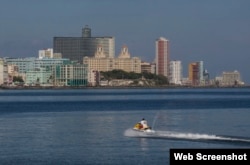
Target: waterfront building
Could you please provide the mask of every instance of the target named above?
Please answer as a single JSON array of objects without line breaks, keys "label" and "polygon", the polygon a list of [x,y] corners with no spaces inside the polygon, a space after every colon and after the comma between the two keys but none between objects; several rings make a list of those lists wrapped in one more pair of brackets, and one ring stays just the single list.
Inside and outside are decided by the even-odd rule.
[{"label": "waterfront building", "polygon": [[170,61],[170,68],[169,66],[170,71],[169,80],[171,84],[176,84],[181,85],[182,83],[182,65],[181,61]]},{"label": "waterfront building", "polygon": [[35,62],[36,58],[32,57],[28,58],[5,58],[5,60],[7,64],[7,65],[11,65],[16,66],[19,73],[25,73],[29,70],[33,70],[35,67]]},{"label": "waterfront building", "polygon": [[151,67],[150,63],[146,62],[141,62],[141,72],[144,73],[144,72],[147,73],[151,73]]},{"label": "waterfront building", "polygon": [[129,54],[128,47],[125,45],[124,45],[121,50],[120,55],[119,53],[118,58],[115,58],[114,69],[119,69],[123,70],[127,72],[130,72],[141,73],[141,59],[137,57],[131,57],[130,52]]},{"label": "waterfront building", "polygon": [[25,83],[25,84],[30,85],[39,84],[37,83],[44,84],[51,84],[51,74],[52,66],[59,65],[68,64],[72,62],[68,59],[56,58],[51,58],[45,57],[40,59],[38,58],[31,57],[29,58],[5,58],[6,64],[7,64],[9,68],[9,72],[8,73],[11,78],[15,76],[21,76]]},{"label": "waterfront building", "polygon": [[53,47],[54,53],[61,53],[63,58],[67,58],[71,60],[72,61],[77,61],[81,63],[82,63],[83,59],[83,57],[93,57],[97,47],[101,45],[106,56],[107,57],[114,57],[115,53],[115,38],[110,36],[98,37],[92,37],[91,34],[91,29],[87,26],[85,26],[82,30],[82,36],[80,37],[54,37],[53,42]]},{"label": "waterfront building", "polygon": [[156,74],[156,62],[155,64],[154,62],[150,64],[151,66],[151,73]]},{"label": "waterfront building", "polygon": [[92,70],[88,71],[88,86],[95,86],[99,85],[100,81],[100,72],[96,70]]},{"label": "waterfront building", "polygon": [[169,75],[169,42],[166,38],[162,37],[161,37],[157,39],[155,43],[156,51],[156,74],[158,75],[162,75],[166,77],[170,76]]},{"label": "waterfront building", "polygon": [[52,71],[53,85],[56,86],[87,86],[88,84],[88,69],[87,65],[83,64],[69,64],[65,65],[60,65],[54,66],[52,67]]},{"label": "waterfront building", "polygon": [[141,59],[137,57],[130,57],[130,53],[128,52],[128,48],[127,46],[123,46],[119,55],[118,58],[111,57],[107,57],[101,45],[99,45],[96,50],[95,55],[94,57],[84,57],[83,61],[83,65],[84,64],[88,65],[88,69],[89,71],[94,70],[107,72],[105,71],[111,71],[116,69],[118,70],[119,69],[129,72],[141,73]]},{"label": "waterfront building", "polygon": [[208,71],[206,70],[204,70],[203,75],[204,83],[202,84],[207,85],[211,85],[210,79],[210,75]]},{"label": "waterfront building", "polygon": [[242,85],[244,84],[241,79],[240,73],[238,71],[234,71],[232,72],[223,72],[222,74],[222,78],[221,85],[224,86],[229,86],[238,85]]},{"label": "waterfront building", "polygon": [[187,77],[183,77],[182,80],[182,85],[184,85],[191,86],[192,84],[191,80]]},{"label": "waterfront building", "polygon": [[141,70],[142,74],[144,72],[155,74],[155,64],[154,63],[142,62],[141,63]]},{"label": "waterfront building", "polygon": [[8,74],[10,74],[13,75],[11,74],[16,75],[18,72],[18,66],[11,64],[9,65],[7,65]]},{"label": "waterfront building", "polygon": [[43,58],[41,59],[33,57],[30,57],[26,58],[5,58],[6,63],[9,65],[13,65],[17,67],[19,73],[26,73],[27,71],[31,71],[36,69],[39,68],[44,68],[48,66],[59,65],[70,63],[70,61],[69,59],[61,58],[62,59],[54,58]]},{"label": "waterfront building", "polygon": [[52,85],[52,72],[50,68],[48,67],[44,68],[38,68],[34,70],[28,70],[26,73],[26,75],[25,84],[33,86],[31,85]]},{"label": "waterfront building", "polygon": [[192,85],[204,85],[205,80],[204,79],[204,70],[203,61],[198,61],[200,62],[194,62],[189,64],[188,72],[189,78],[190,82],[191,80]]},{"label": "waterfront building", "polygon": [[7,71],[9,82],[9,84],[12,84],[13,82],[13,77],[18,77],[23,78],[21,79],[25,81],[26,77],[27,76],[23,73],[19,73],[18,66],[12,64],[8,64],[10,65],[7,65]]},{"label": "waterfront building", "polygon": [[1,57],[0,59],[0,85],[7,84],[8,82],[7,65],[3,59]]},{"label": "waterfront building", "polygon": [[222,76],[216,76],[214,80],[212,80],[211,84],[218,86],[220,86],[222,83]]}]

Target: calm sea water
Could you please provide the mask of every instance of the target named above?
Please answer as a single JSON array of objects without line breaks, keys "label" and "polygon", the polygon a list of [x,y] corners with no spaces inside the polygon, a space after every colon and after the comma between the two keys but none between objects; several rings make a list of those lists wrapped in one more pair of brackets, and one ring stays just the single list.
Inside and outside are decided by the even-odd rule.
[{"label": "calm sea water", "polygon": [[[246,88],[228,88],[226,89],[83,89],[61,90],[0,90],[0,164],[61,164],[91,164],[123,164],[136,165],[169,164],[169,149],[174,148],[250,148],[250,89]],[[131,130],[134,124],[144,117],[157,133],[152,136],[146,136],[138,134]]]}]

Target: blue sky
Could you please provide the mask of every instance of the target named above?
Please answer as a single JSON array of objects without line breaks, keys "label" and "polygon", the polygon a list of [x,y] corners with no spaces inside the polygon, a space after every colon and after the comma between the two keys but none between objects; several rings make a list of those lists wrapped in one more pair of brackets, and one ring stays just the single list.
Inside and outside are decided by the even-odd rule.
[{"label": "blue sky", "polygon": [[136,56],[147,62],[152,62],[155,57],[155,40],[161,36],[167,38],[170,43],[170,60],[182,60],[184,77],[186,77],[189,63],[197,61],[204,61],[204,66],[208,71],[213,79],[216,76],[220,76],[223,71],[231,71],[238,70],[241,74],[242,80],[249,84],[250,82],[250,9],[250,0],[175,0],[60,0],[1,0],[0,11],[0,57],[37,57],[38,49],[53,48],[53,36],[81,36],[82,27],[88,24],[92,31],[92,36],[114,36],[116,41],[116,57],[119,53],[121,48],[124,44],[128,46],[131,56]]}]

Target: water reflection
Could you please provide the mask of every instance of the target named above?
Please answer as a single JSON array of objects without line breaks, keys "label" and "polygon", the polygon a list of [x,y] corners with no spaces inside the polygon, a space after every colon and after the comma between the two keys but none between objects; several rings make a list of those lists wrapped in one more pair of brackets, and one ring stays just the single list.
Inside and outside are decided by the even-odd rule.
[{"label": "water reflection", "polygon": [[140,146],[142,151],[148,151],[149,150],[148,143],[148,139],[144,138],[139,138]]}]

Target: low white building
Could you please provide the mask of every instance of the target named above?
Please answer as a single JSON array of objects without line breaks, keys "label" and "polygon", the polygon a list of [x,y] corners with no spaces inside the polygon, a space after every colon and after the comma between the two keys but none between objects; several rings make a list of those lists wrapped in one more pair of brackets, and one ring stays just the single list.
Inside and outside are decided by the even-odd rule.
[{"label": "low white building", "polygon": [[84,65],[78,64],[70,64],[66,65],[61,65],[53,66],[52,69],[52,73],[53,85],[56,86],[87,86],[88,84],[88,77],[87,66],[83,64]]},{"label": "low white building", "polygon": [[39,59],[48,58],[62,58],[62,54],[60,53],[54,53],[52,48],[47,48],[49,49],[40,50],[38,51],[38,55]]},{"label": "low white building", "polygon": [[99,84],[100,80],[100,72],[96,70],[90,70],[88,73],[88,85],[91,86],[95,86]]},{"label": "low white building", "polygon": [[226,86],[238,85],[242,85],[244,84],[241,79],[240,73],[238,71],[235,71],[231,72],[223,72],[222,75],[222,80],[221,84],[222,83],[221,85]]},{"label": "low white building", "polygon": [[51,77],[52,73],[51,70],[48,66],[47,68],[38,68],[34,70],[30,70],[26,72],[26,78],[25,83],[28,85],[35,85],[37,84],[42,85],[46,85],[44,84],[48,85],[48,84],[52,85],[52,75]]}]

